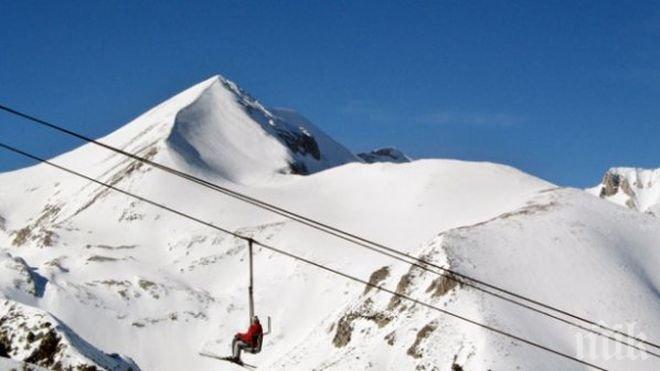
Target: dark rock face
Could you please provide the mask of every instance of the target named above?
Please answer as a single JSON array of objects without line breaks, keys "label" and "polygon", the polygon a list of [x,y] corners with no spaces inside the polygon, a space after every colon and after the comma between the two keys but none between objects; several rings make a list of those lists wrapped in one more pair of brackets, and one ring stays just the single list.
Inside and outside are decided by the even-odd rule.
[{"label": "dark rock face", "polygon": [[426,339],[437,329],[437,325],[433,322],[426,325],[417,333],[415,342],[413,344],[407,351],[408,355],[416,359],[419,359],[423,357],[423,352],[420,348],[421,343]]},{"label": "dark rock face", "polygon": [[373,288],[380,285],[380,283],[388,277],[390,273],[390,268],[387,266],[385,266],[380,269],[372,273],[369,280],[369,285],[366,286],[363,295],[366,295]]},{"label": "dark rock face", "polygon": [[363,320],[374,322],[379,328],[386,326],[393,318],[389,315],[383,312],[372,309],[372,301],[368,298],[360,307],[345,314],[337,323],[335,336],[333,340],[334,347],[341,348],[347,345],[351,340],[354,328],[354,321]]},{"label": "dark rock face", "polygon": [[289,164],[289,170],[291,174],[302,175],[306,175],[310,174],[305,164],[301,162],[293,162]]},{"label": "dark rock face", "polygon": [[627,195],[632,197],[636,195],[635,194],[628,180],[624,178],[620,175],[612,172],[607,172],[604,177],[602,182],[603,186],[601,190],[600,197],[609,197],[617,194],[620,189]]},{"label": "dark rock face", "polygon": [[[322,156],[320,148],[313,135],[303,128],[303,127],[292,125],[281,118],[273,114],[248,93],[236,85],[227,81],[223,81],[223,85],[237,95],[238,103],[242,105],[247,113],[252,119],[261,124],[264,129],[277,137],[293,154],[305,157],[310,156],[317,161],[321,160]],[[298,161],[290,165],[290,169],[293,174],[305,175],[309,174],[308,169],[302,161]]]},{"label": "dark rock face", "polygon": [[624,177],[620,175],[610,171],[608,171],[605,175],[603,179],[601,191],[599,196],[602,198],[610,197],[616,195],[620,190],[629,197],[625,204],[628,208],[633,209],[637,209],[637,205],[634,198],[636,195],[628,180]]},{"label": "dark rock face", "polygon": [[368,163],[390,162],[393,163],[404,163],[409,162],[412,160],[402,152],[395,148],[383,148],[365,153],[361,153],[356,156],[360,157],[363,160]]},{"label": "dark rock face", "polygon": [[[315,138],[298,127],[298,132],[292,131],[290,127],[275,127],[274,132],[283,144],[294,154],[302,156],[311,156],[317,161],[321,159],[321,152]],[[290,162],[289,169],[292,174],[303,175],[309,175],[310,172],[304,162],[300,161]]]},{"label": "dark rock face", "polygon": [[601,190],[600,196],[601,198],[605,197],[609,197],[614,195],[618,192],[621,181],[620,175],[608,172],[607,172],[604,177],[602,182],[603,186]]},{"label": "dark rock face", "polygon": [[321,160],[321,153],[318,144],[314,138],[314,137],[309,134],[304,132],[300,129],[296,132],[280,128],[276,128],[275,131],[277,135],[292,152],[303,156],[310,155],[317,160]]},{"label": "dark rock face", "polygon": [[30,363],[56,371],[72,370],[97,371],[103,369],[122,371],[139,371],[139,367],[131,360],[115,354],[107,354],[94,347],[81,338],[65,325],[46,312],[9,300],[1,300],[0,305],[0,356],[13,359],[17,361]]},{"label": "dark rock face", "polygon": [[[61,363],[55,363],[55,357],[59,351],[61,338],[57,335],[53,329],[51,329],[44,334],[40,334],[41,340],[38,346],[29,357],[24,360],[26,362],[36,364],[47,367],[50,367],[54,369],[62,369]],[[28,341],[31,341],[28,336]]]}]

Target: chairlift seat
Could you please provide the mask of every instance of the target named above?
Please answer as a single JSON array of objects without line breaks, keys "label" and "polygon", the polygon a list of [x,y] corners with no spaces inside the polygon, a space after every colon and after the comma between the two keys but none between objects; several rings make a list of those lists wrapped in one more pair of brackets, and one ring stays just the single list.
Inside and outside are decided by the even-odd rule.
[{"label": "chairlift seat", "polygon": [[255,354],[259,353],[261,351],[263,339],[263,334],[261,334],[257,336],[256,342],[256,346],[254,347],[245,348],[244,351],[248,353]]}]

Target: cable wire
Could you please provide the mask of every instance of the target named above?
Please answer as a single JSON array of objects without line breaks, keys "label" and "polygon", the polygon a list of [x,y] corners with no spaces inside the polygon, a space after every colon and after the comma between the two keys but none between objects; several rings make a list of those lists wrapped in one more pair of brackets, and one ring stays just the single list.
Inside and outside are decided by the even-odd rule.
[{"label": "cable wire", "polygon": [[[231,197],[245,202],[308,226],[341,239],[437,275],[441,275],[449,279],[511,303],[564,323],[641,351],[658,358],[659,354],[575,323],[526,304],[489,290],[494,290],[526,302],[560,314],[649,346],[660,349],[660,345],[655,343],[629,334],[567,311],[472,277],[393,248],[307,217],[200,178],[104,143],[60,126],[0,104],[0,109],[33,122],[88,142],[156,168],[171,174],[188,180]],[[436,269],[445,273],[436,271],[430,268]],[[488,288],[479,287],[478,284]]]},{"label": "cable wire", "polygon": [[509,338],[548,352],[569,360],[588,366],[597,370],[608,371],[602,367],[517,335],[471,319],[412,297],[387,288],[381,285],[375,284],[360,278],[289,252],[259,241],[252,238],[219,226],[168,206],[98,180],[66,167],[57,164],[9,145],[0,142],[0,147],[15,153],[45,164],[128,196],[197,223],[246,241],[251,241],[255,244],[276,253],[315,267],[325,271],[342,277],[368,286],[378,290],[452,317]]}]

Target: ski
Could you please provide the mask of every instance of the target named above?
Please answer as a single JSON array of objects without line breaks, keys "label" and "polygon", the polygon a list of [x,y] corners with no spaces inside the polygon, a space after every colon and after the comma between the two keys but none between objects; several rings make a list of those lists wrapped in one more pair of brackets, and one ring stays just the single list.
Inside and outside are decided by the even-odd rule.
[{"label": "ski", "polygon": [[223,357],[209,353],[201,352],[198,354],[205,357],[216,359],[217,360],[226,361],[248,369],[256,369],[256,366],[239,361],[234,360],[233,357]]}]

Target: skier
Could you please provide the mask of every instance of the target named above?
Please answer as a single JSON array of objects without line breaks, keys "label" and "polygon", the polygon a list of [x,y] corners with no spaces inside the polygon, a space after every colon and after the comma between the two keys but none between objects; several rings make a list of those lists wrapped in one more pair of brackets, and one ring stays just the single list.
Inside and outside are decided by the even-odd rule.
[{"label": "skier", "polygon": [[260,350],[254,350],[258,348],[259,342],[263,335],[263,330],[258,317],[254,316],[252,323],[246,333],[237,333],[234,337],[232,344],[232,361],[242,365],[240,357],[242,349],[252,353],[256,353]]}]

